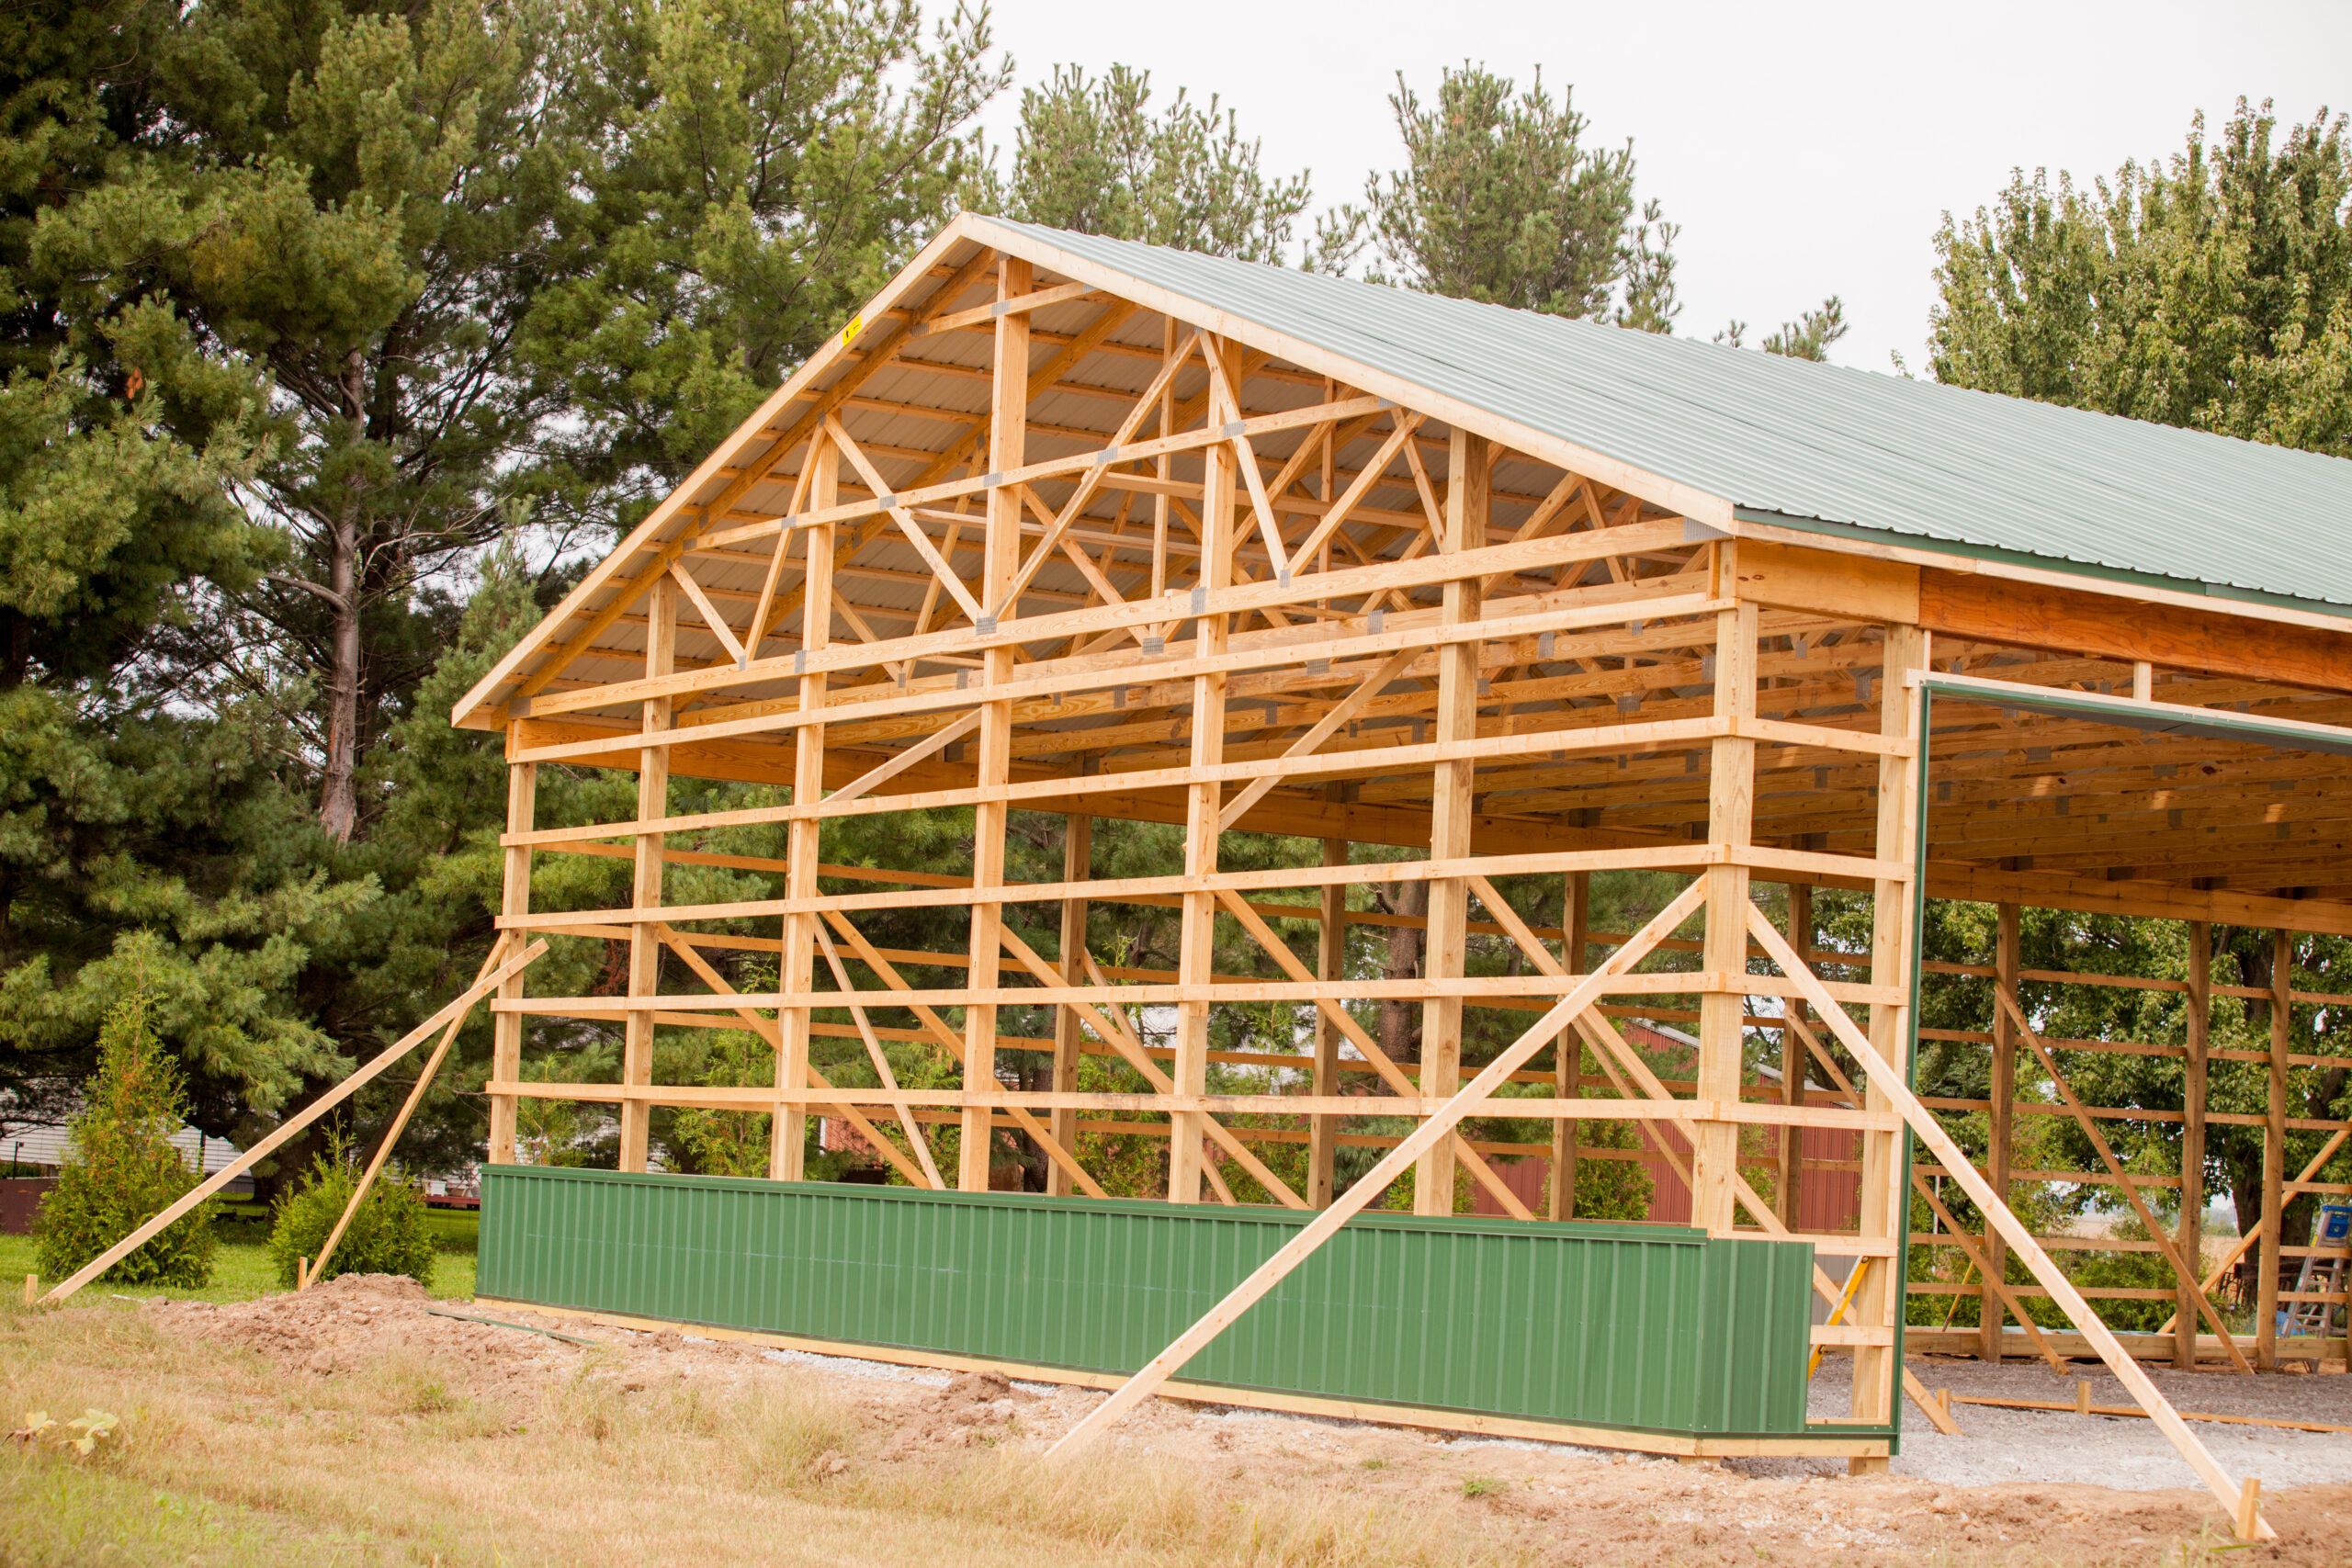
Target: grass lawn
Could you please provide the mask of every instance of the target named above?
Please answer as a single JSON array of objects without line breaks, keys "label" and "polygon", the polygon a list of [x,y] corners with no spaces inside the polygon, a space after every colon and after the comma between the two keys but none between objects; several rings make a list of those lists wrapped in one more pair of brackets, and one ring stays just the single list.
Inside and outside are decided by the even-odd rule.
[{"label": "grass lawn", "polygon": [[[219,1239],[212,1282],[200,1291],[154,1286],[124,1287],[100,1280],[86,1288],[91,1292],[220,1302],[251,1299],[284,1290],[268,1253],[269,1215],[266,1205],[251,1201],[226,1205],[214,1228]],[[474,1211],[431,1211],[426,1223],[439,1250],[428,1292],[437,1298],[464,1299],[473,1295],[479,1215]],[[25,1276],[37,1270],[37,1243],[33,1236],[0,1235],[0,1280],[10,1282],[12,1298]]]}]

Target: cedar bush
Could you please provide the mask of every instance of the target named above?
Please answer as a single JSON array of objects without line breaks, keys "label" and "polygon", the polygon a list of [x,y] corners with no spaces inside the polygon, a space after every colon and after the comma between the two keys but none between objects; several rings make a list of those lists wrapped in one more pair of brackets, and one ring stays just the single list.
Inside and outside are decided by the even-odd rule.
[{"label": "cedar bush", "polygon": [[[144,991],[130,995],[108,1013],[101,1028],[97,1070],[85,1087],[85,1109],[73,1123],[72,1153],[40,1211],[37,1230],[39,1266],[47,1278],[66,1278],[187,1193],[201,1179],[168,1140],[186,1123],[187,1103],[179,1069],[165,1053],[151,1024]],[[201,1289],[211,1281],[216,1201],[209,1200],[104,1272],[103,1280],[133,1285]]]},{"label": "cedar bush", "polygon": [[[318,1279],[322,1280],[346,1273],[407,1275],[429,1289],[437,1251],[427,1228],[427,1213],[420,1192],[386,1173],[379,1178]],[[277,1201],[268,1247],[282,1285],[294,1288],[298,1258],[315,1258],[356,1190],[360,1175],[347,1140],[331,1136],[328,1149],[315,1159],[311,1172],[296,1191]]]}]

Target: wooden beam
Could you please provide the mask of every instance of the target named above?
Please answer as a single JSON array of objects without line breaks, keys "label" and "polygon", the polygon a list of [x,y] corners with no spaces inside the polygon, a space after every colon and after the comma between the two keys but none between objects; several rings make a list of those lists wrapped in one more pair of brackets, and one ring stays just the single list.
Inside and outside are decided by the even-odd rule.
[{"label": "wooden beam", "polygon": [[[1028,314],[1008,310],[995,319],[989,463],[992,475],[1019,468],[1024,464],[1032,326]],[[978,602],[1000,604],[1020,565],[1021,493],[1013,483],[1000,483],[988,490],[985,543]],[[973,872],[975,887],[990,887],[1003,882],[1009,808],[999,800],[975,806]],[[996,1007],[983,1003],[966,1009],[962,1082],[967,1089],[995,1089]],[[1010,780],[1012,705],[999,700],[986,704],[977,745],[976,781],[984,787]],[[972,983],[977,989],[995,987],[1005,933],[1001,904],[976,903],[972,909],[969,948]],[[967,1191],[988,1190],[995,1133],[987,1111],[967,1111],[960,1124],[958,1188]],[[1032,290],[1033,274],[1029,262],[1007,254],[998,268],[998,301],[1006,306]],[[1010,681],[1015,649],[998,645],[983,655],[983,680],[993,686]],[[977,623],[985,617],[978,604],[969,606]]]},{"label": "wooden beam", "polygon": [[2171,604],[2156,608],[2107,593],[2080,592],[2010,579],[1927,569],[1920,571],[1920,625],[1935,631],[2007,646],[2057,649],[2336,692],[2352,692],[2352,633],[2327,631],[2236,614],[2199,612]]},{"label": "wooden beam", "polygon": [[[628,944],[628,993],[631,1002],[625,1029],[621,1082],[634,1086],[651,1083],[656,1028],[653,1010],[660,990],[662,951],[657,927],[649,920],[632,923]],[[638,773],[637,820],[639,824],[668,816],[669,751],[659,740],[673,723],[673,698],[656,694],[642,701]],[[678,592],[674,581],[665,575],[651,590],[644,672],[650,682],[668,676],[674,665]],[[664,836],[639,830],[634,837],[632,906],[643,911],[662,905],[664,894]],[[620,1120],[618,1166],[624,1172],[648,1169],[650,1108],[624,1104]]]}]

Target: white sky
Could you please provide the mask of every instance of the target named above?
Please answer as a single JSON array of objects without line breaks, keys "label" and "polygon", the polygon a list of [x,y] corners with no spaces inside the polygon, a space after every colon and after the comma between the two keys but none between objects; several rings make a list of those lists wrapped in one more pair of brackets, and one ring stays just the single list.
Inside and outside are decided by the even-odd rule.
[{"label": "white sky", "polygon": [[[1180,6],[1061,0],[996,0],[997,34],[1025,84],[1043,80],[1056,62],[1149,68],[1158,106],[1179,86],[1223,96],[1274,173],[1312,169],[1318,203],[1360,198],[1365,172],[1403,161],[1386,101],[1398,68],[1427,100],[1444,64],[1468,57],[1524,85],[1540,63],[1549,86],[1570,84],[1596,143],[1634,142],[1639,197],[1657,197],[1679,225],[1680,334],[1710,337],[1735,316],[1752,324],[1749,339],[1836,291],[1853,330],[1832,355],[1841,363],[1883,371],[1894,350],[1921,370],[1939,218],[1989,202],[2017,166],[2071,170],[2079,181],[2180,148],[2195,110],[2218,128],[2239,96],[2273,98],[2288,124],[2352,106],[2352,0],[2226,0],[2217,3],[1972,0],[1967,6],[1686,1],[1660,6],[1568,0],[1525,4],[1191,0]],[[1018,108],[1018,86],[986,116],[990,140],[1009,142]]]}]

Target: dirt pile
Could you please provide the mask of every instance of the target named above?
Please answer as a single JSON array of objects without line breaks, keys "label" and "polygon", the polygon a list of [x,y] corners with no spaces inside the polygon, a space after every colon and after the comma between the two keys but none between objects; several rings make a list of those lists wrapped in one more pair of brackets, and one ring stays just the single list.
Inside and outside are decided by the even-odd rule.
[{"label": "dirt pile", "polygon": [[358,1371],[396,1354],[455,1366],[470,1387],[482,1393],[518,1393],[538,1385],[548,1374],[577,1365],[581,1348],[538,1335],[468,1320],[434,1302],[415,1280],[400,1275],[341,1275],[308,1291],[237,1303],[164,1302],[150,1308],[160,1319],[185,1332],[254,1349],[286,1372],[332,1377]]},{"label": "dirt pile", "polygon": [[1021,1406],[1037,1404],[1037,1397],[1014,1386],[1006,1377],[994,1371],[957,1375],[948,1385],[914,1403],[884,1446],[883,1458],[895,1459],[926,1449],[958,1448],[977,1443],[993,1443],[1023,1434],[1017,1417]]}]

